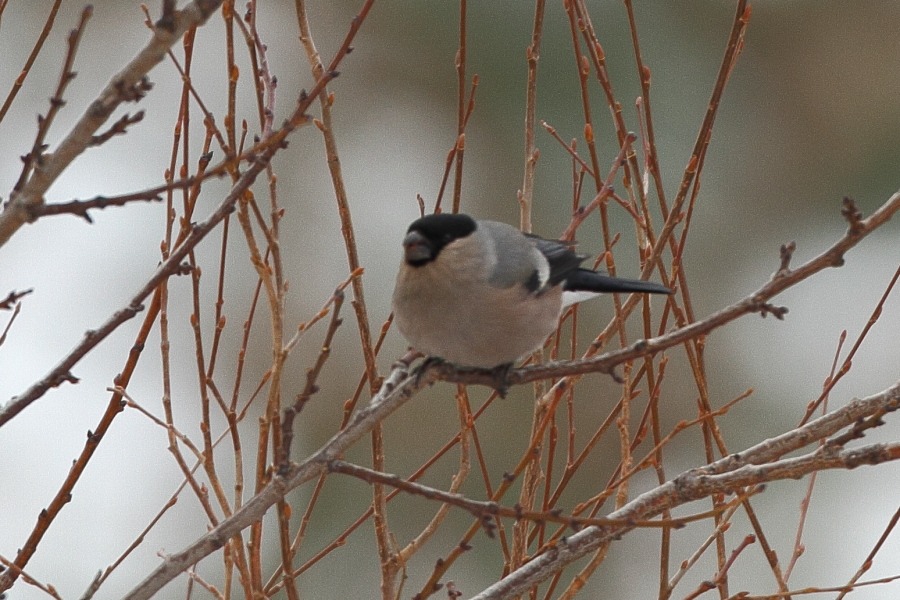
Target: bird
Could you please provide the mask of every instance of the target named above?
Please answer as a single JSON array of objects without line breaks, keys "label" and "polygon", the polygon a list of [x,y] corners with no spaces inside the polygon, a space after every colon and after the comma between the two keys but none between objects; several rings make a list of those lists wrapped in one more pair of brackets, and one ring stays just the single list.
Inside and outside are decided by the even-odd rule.
[{"label": "bird", "polygon": [[516,361],[539,349],[554,330],[565,307],[602,293],[630,292],[660,294],[672,294],[672,289],[649,281],[613,277],[579,266],[588,256],[576,254],[566,242],[547,239],[523,232],[508,224],[489,220],[477,220],[466,214],[435,213],[424,216],[410,223],[402,242],[403,254],[392,298],[394,323],[413,349],[431,358],[452,363],[457,366],[508,371]]}]

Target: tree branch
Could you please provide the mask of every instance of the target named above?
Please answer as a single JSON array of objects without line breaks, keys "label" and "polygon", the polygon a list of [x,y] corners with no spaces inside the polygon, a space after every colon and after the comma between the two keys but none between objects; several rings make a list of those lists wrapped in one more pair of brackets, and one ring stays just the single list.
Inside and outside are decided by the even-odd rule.
[{"label": "tree branch", "polygon": [[44,203],[44,195],[69,164],[95,142],[94,134],[108,119],[121,103],[139,99],[147,89],[146,74],[165,57],[168,50],[191,28],[205,23],[208,18],[221,4],[222,0],[195,0],[174,15],[172,27],[155,27],[151,40],[132,61],[109,82],[97,99],[93,101],[56,150],[52,153],[35,158],[35,170],[19,191],[14,191],[0,215],[0,246],[4,245],[20,227],[34,219],[29,209]]},{"label": "tree branch", "polygon": [[[796,479],[816,471],[841,468],[848,469],[900,459],[900,443],[874,444],[855,449],[842,449],[839,444],[829,443],[806,455],[770,462],[766,461],[829,436],[865,417],[897,410],[900,406],[900,381],[893,386],[867,399],[853,401],[844,407],[796,429],[756,445],[741,453],[733,454],[709,465],[688,471],[646,493],[639,496],[621,508],[609,514],[607,518],[619,520],[646,520],[678,506],[717,494],[732,493],[741,488],[784,479]],[[603,526],[587,528],[568,537],[528,563],[476,595],[471,600],[488,600],[516,597],[559,571],[572,562],[589,554],[605,543],[611,542],[632,528],[628,526]]]},{"label": "tree branch", "polygon": [[[87,332],[84,339],[44,378],[34,384],[23,394],[15,397],[0,409],[0,427],[51,388],[63,382],[75,379],[70,372],[71,368],[121,324],[130,319],[143,309],[142,303],[164,279],[184,269],[180,263],[200,241],[209,233],[228,215],[234,211],[235,204],[249,188],[277,151],[283,148],[288,134],[298,126],[307,122],[305,111],[320,91],[337,76],[337,71],[327,71],[316,83],[309,94],[304,91],[294,112],[279,129],[273,131],[272,135],[254,147],[260,149],[260,154],[252,158],[249,169],[239,178],[228,195],[219,206],[205,221],[193,225],[190,233],[185,239],[157,269],[154,274],[135,295],[127,307],[116,312],[99,329]],[[0,238],[2,238],[2,224],[4,212],[0,217]]]},{"label": "tree branch", "polygon": [[330,462],[337,459],[361,438],[370,432],[374,427],[434,380],[427,377],[417,378],[408,378],[408,366],[400,362],[388,377],[381,389],[371,400],[368,406],[358,412],[347,426],[332,437],[324,446],[300,463],[291,464],[284,475],[276,474],[270,483],[231,516],[176,554],[170,555],[148,577],[125,596],[123,600],[147,600],[173,579],[203,558],[223,547],[229,539],[263,518],[269,508],[290,491],[302,484],[326,472]]}]

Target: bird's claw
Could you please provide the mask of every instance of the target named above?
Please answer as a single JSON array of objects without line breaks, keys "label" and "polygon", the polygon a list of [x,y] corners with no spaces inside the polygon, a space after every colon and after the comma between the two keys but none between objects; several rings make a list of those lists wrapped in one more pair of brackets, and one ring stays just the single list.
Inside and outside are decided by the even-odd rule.
[{"label": "bird's claw", "polygon": [[505,398],[510,386],[509,375],[513,367],[513,363],[506,363],[497,366],[491,369],[491,374],[494,379],[493,386],[501,398]]},{"label": "bird's claw", "polygon": [[415,378],[416,386],[420,385],[422,377],[427,369],[433,366],[444,364],[446,361],[440,357],[432,356],[426,356],[422,363],[418,367],[415,371]]}]

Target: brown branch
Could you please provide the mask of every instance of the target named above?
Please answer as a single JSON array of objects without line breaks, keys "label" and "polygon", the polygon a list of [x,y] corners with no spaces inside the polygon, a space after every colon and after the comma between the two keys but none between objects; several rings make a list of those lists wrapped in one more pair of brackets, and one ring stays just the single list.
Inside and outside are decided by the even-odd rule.
[{"label": "brown branch", "polygon": [[457,143],[456,148],[454,182],[452,205],[452,213],[458,213],[461,205],[462,184],[465,146],[466,106],[466,91],[467,45],[467,0],[459,0],[459,44],[455,60],[457,75]]},{"label": "brown branch", "polygon": [[839,593],[835,600],[842,600],[850,593],[862,587],[869,586],[880,586],[900,580],[900,575],[895,575],[872,580],[862,581],[844,586],[828,587],[806,587],[801,589],[780,591],[774,594],[758,595],[749,595],[745,593],[740,593],[730,597],[726,600],[783,600],[788,597],[801,596],[815,594]]},{"label": "brown branch", "polygon": [[261,519],[266,512],[287,493],[298,486],[327,472],[329,462],[339,457],[389,415],[407,402],[419,391],[434,381],[426,375],[418,380],[408,377],[408,365],[399,364],[386,380],[378,394],[373,397],[368,405],[357,413],[346,427],[337,433],[320,449],[298,464],[292,464],[285,475],[276,474],[268,484],[238,510],[180,552],[167,556],[161,565],[124,597],[124,600],[148,600],[170,581],[203,558],[223,547],[231,538]]},{"label": "brown branch", "polygon": [[[664,510],[717,493],[722,493],[767,481],[795,477],[826,468],[851,468],[864,464],[874,464],[900,457],[900,445],[871,445],[857,450],[843,450],[832,444],[812,454],[768,464],[762,464],[832,434],[876,412],[900,407],[900,383],[880,394],[863,400],[856,400],[841,409],[785,434],[757,445],[742,453],[727,457],[709,466],[691,471],[637,498],[608,517],[626,522],[649,519]],[[327,471],[328,465],[390,414],[408,401],[412,396],[435,380],[436,372],[430,369],[417,377],[409,377],[404,365],[399,365],[389,377],[379,394],[324,446],[301,463],[292,465],[286,475],[275,477],[264,489],[230,517],[182,551],[166,558],[164,563],[127,596],[127,600],[136,600],[149,598],[186,568],[220,548],[233,536],[256,521],[287,492]],[[545,578],[566,564],[592,551],[601,543],[624,533],[621,528],[591,527],[570,537],[484,592],[479,598],[497,598],[498,590],[510,594],[518,593]]]},{"label": "brown branch", "polygon": [[[97,146],[101,145],[116,135],[124,135],[127,131],[128,126],[138,123],[143,120],[144,112],[142,109],[133,115],[127,113],[118,120],[106,131],[98,135],[92,135],[90,146]],[[151,88],[149,82],[145,82],[144,87],[144,92],[148,92]]]},{"label": "brown branch", "polygon": [[526,48],[526,57],[528,68],[526,89],[525,126],[525,156],[523,184],[519,197],[520,209],[520,229],[530,233],[532,229],[531,215],[532,211],[535,171],[539,153],[535,146],[535,121],[537,85],[537,75],[545,8],[545,0],[536,0],[531,44]]},{"label": "brown branch", "polygon": [[317,380],[322,368],[330,355],[333,338],[343,321],[340,317],[340,312],[345,296],[343,289],[339,288],[334,292],[332,316],[318,357],[315,363],[306,373],[306,383],[302,392],[297,397],[293,405],[285,409],[281,420],[282,436],[281,456],[277,458],[280,472],[286,473],[289,467],[291,444],[293,437],[293,425],[295,417],[301,412],[309,400],[319,389]]},{"label": "brown branch", "polygon": [[822,403],[826,401],[829,393],[850,369],[857,351],[873,326],[882,314],[886,301],[900,278],[900,264],[898,267],[865,325],[853,345],[837,373],[830,378],[819,397],[808,405],[806,412],[800,424],[804,423]]},{"label": "brown branch", "polygon": [[164,199],[158,194],[151,192],[138,192],[138,193],[113,197],[98,196],[88,200],[76,200],[64,203],[42,204],[29,209],[30,213],[35,219],[43,216],[69,214],[80,217],[92,224],[93,220],[88,211],[94,209],[102,209],[113,206],[121,207],[133,202],[141,201],[148,202],[160,202]]},{"label": "brown branch", "polygon": [[13,325],[21,310],[21,303],[17,302],[10,318],[3,329],[2,333],[0,333],[0,345],[5,343],[7,336]]},{"label": "brown branch", "polygon": [[661,582],[661,591],[660,598],[669,598],[674,589],[691,568],[693,568],[713,543],[718,540],[731,525],[733,516],[740,506],[739,504],[734,504],[731,509],[722,513],[718,523],[712,532],[687,560],[682,562],[678,571],[670,580]]},{"label": "brown branch", "polygon": [[[135,295],[126,307],[113,314],[99,329],[87,332],[83,340],[46,376],[34,384],[22,394],[14,398],[0,409],[0,427],[49,390],[65,381],[78,382],[69,370],[120,325],[144,309],[142,302],[169,277],[181,270],[183,260],[206,235],[234,210],[234,205],[244,194],[281,145],[275,144],[248,169],[212,215],[203,222],[193,225],[191,231]],[[96,432],[89,436],[82,454],[71,470],[64,484],[49,507],[42,512],[34,529],[26,542],[17,554],[16,564],[21,567],[27,564],[50,525],[71,497],[71,490],[83,471],[116,414],[121,411],[114,396],[108,407]],[[15,582],[15,575],[8,573],[0,576],[0,591],[7,589]],[[292,128],[288,123],[277,134],[283,139]]]},{"label": "brown branch", "polygon": [[[84,340],[80,343],[43,379],[34,384],[25,392],[0,408],[0,427],[52,387],[71,377],[69,370],[94,347],[120,325],[143,309],[142,303],[164,279],[182,270],[181,262],[199,242],[233,211],[236,203],[264,169],[274,154],[284,146],[286,137],[299,125],[306,122],[305,111],[320,91],[337,76],[337,71],[327,71],[316,83],[309,94],[303,93],[294,114],[268,138],[254,147],[263,149],[219,206],[205,221],[193,225],[190,232],[183,241],[157,269],[155,273],[134,296],[128,307],[117,312],[96,331],[89,331]],[[0,217],[0,245],[2,241],[3,218],[4,212]]]},{"label": "brown branch", "polygon": [[[42,153],[46,149],[45,140],[54,119],[58,112],[65,104],[63,97],[64,92],[68,85],[77,75],[72,69],[79,44],[87,23],[93,12],[93,7],[89,5],[83,9],[80,21],[77,27],[71,31],[68,37],[68,48],[57,88],[50,100],[50,107],[46,116],[38,115],[38,130],[31,151],[23,157],[24,165],[19,178],[13,189],[18,191],[25,182],[35,165],[42,161]],[[52,23],[52,15],[47,25]],[[58,8],[59,2],[53,8]],[[49,32],[46,28],[45,33]]]},{"label": "brown branch", "polygon": [[542,120],[541,124],[544,128],[559,144],[563,146],[573,159],[581,168],[585,172],[593,179],[596,176],[591,168],[581,156],[576,153],[574,143],[570,145],[565,142],[554,127],[550,125],[544,120]]},{"label": "brown branch", "polygon": [[[637,497],[621,508],[607,515],[610,519],[641,520],[650,519],[666,510],[717,494],[729,494],[746,487],[784,479],[796,479],[823,469],[851,469],[900,459],[900,443],[874,444],[851,450],[828,444],[806,455],[778,460],[778,456],[827,437],[860,419],[886,409],[897,410],[900,406],[900,382],[882,392],[862,400],[854,400],[843,408],[775,438],[767,440],[743,452],[728,456],[712,464],[685,472],[664,484]],[[572,535],[472,598],[478,600],[509,598],[523,593],[576,560],[591,553],[625,533],[628,528],[612,527],[590,527]]]},{"label": "brown branch", "polygon": [[16,304],[17,305],[19,300],[23,297],[33,292],[33,289],[28,289],[21,292],[10,291],[6,298],[0,300],[0,310],[12,310]]},{"label": "brown branch", "polygon": [[31,403],[39,398],[49,389],[56,386],[66,377],[71,376],[70,369],[120,325],[144,309],[143,302],[156,288],[161,282],[182,270],[181,263],[191,250],[230,213],[234,210],[234,205],[237,201],[255,180],[275,151],[273,147],[267,154],[263,156],[247,170],[216,210],[204,221],[195,225],[183,243],[158,267],[156,271],[132,298],[128,305],[115,313],[96,330],[88,331],[82,341],[46,376],[34,384],[27,390],[0,408],[0,427]]},{"label": "brown branch", "polygon": [[[14,563],[0,555],[0,576],[8,569],[16,574],[17,577],[20,576],[24,582],[37,588],[51,597],[57,600],[63,600],[51,585],[46,585],[37,580],[21,569]],[[6,600],[6,595],[0,595],[0,599]]]},{"label": "brown branch", "polygon": [[[457,411],[459,422],[459,430],[458,437],[460,441],[459,467],[455,475],[451,476],[451,484],[448,491],[452,494],[457,493],[468,477],[471,471],[470,445],[470,438],[477,447],[477,435],[474,430],[471,409],[467,389],[463,386],[458,386],[456,395]],[[442,504],[429,522],[405,547],[395,552],[396,562],[404,568],[414,554],[421,550],[428,541],[434,536],[449,514],[450,505]],[[393,496],[389,494],[386,500],[390,500]]]},{"label": "brown branch", "polygon": [[[63,0],[55,0],[55,1],[49,12],[43,28],[29,56],[18,77],[17,77],[0,110],[0,123],[4,119],[7,112],[22,86],[53,27],[54,21]],[[0,13],[5,7],[5,1],[0,4]],[[73,52],[70,44],[69,54]]]},{"label": "brown branch", "polygon": [[900,518],[900,509],[896,509],[879,538],[863,561],[861,565],[847,583],[835,600],[844,600],[847,594],[857,587],[865,584],[859,581],[862,577],[871,567],[876,556],[896,527]]},{"label": "brown branch", "polygon": [[[261,142],[246,152],[226,160],[196,175],[173,181],[140,191],[114,196],[99,196],[86,200],[72,200],[64,203],[44,204],[27,208],[32,220],[49,215],[72,214],[83,218],[91,224],[92,220],[87,212],[92,209],[101,209],[112,206],[122,206],[135,201],[161,201],[163,193],[179,189],[199,188],[200,183],[209,179],[222,177],[238,162],[253,161],[258,154],[265,149],[266,145]],[[211,153],[201,158],[208,161],[212,158]]]},{"label": "brown branch", "polygon": [[376,471],[340,460],[335,460],[328,463],[328,472],[339,473],[354,477],[371,484],[380,483],[408,493],[444,503],[464,510],[480,520],[483,528],[489,537],[494,537],[495,526],[492,520],[497,517],[509,518],[518,521],[525,520],[538,523],[546,522],[557,523],[578,530],[587,526],[615,526],[631,528],[679,528],[688,523],[712,517],[717,511],[707,511],[703,513],[674,519],[657,520],[619,520],[604,518],[588,518],[565,514],[559,509],[543,511],[527,510],[518,505],[510,507],[491,501],[472,500],[459,493],[446,492],[432,487],[406,480],[396,475]]},{"label": "brown branch", "polygon": [[685,597],[685,600],[693,600],[704,594],[705,592],[722,586],[727,580],[727,573],[738,557],[747,547],[755,542],[756,538],[752,534],[746,536],[739,545],[732,553],[725,565],[723,566],[712,580],[703,581],[694,592]]}]

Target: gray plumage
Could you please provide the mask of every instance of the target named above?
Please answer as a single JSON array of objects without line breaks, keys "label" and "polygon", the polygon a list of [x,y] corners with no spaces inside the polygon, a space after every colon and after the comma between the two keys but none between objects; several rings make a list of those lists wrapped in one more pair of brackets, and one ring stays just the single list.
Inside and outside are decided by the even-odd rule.
[{"label": "gray plumage", "polygon": [[394,319],[399,330],[417,351],[461,365],[490,368],[511,363],[537,349],[555,329],[564,304],[564,292],[619,292],[672,293],[667,288],[649,282],[608,277],[578,266],[586,257],[575,254],[566,244],[525,234],[509,225],[492,221],[477,221],[466,215],[439,214],[426,216],[412,223],[403,242],[404,253],[393,296]]}]

